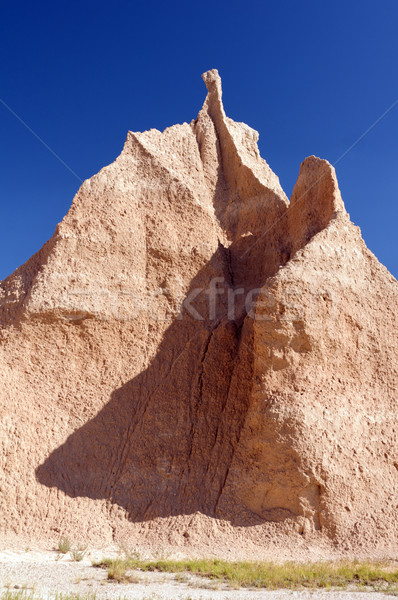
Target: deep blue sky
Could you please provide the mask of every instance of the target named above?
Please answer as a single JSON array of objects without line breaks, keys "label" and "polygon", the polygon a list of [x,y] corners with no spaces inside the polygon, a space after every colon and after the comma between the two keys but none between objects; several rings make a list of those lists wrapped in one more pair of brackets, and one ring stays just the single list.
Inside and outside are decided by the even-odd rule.
[{"label": "deep blue sky", "polygon": [[[224,103],[228,116],[247,123],[260,132],[260,152],[277,174],[289,197],[302,160],[311,153],[334,162],[398,97],[398,2],[394,0],[336,0],[332,2],[285,0],[171,1],[53,2],[2,2],[0,22],[0,97],[83,179],[90,177],[120,153],[128,130],[162,129],[170,125],[195,118],[205,98],[205,88],[200,76],[206,69],[218,68],[223,80]],[[1,217],[0,280],[26,260],[48,239],[68,209],[80,182],[0,103],[0,210]],[[365,241],[378,258],[398,278],[397,224],[398,208],[398,104],[335,166],[344,200],[354,222],[361,227]]]}]

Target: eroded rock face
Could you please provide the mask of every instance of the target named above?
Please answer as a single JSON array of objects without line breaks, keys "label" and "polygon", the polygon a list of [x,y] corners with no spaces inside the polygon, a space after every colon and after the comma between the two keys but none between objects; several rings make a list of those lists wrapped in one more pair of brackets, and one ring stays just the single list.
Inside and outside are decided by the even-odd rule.
[{"label": "eroded rock face", "polygon": [[[332,165],[313,156],[303,161],[290,205],[275,175],[257,151],[258,134],[244,123],[235,123],[224,114],[219,74],[214,70],[203,75],[209,93],[196,121],[159,131],[129,133],[120,157],[82,185],[69,211],[47,244],[0,285],[0,366],[2,413],[0,438],[2,533],[44,539],[61,532],[85,532],[86,540],[107,541],[138,535],[149,540],[155,529],[157,538],[175,545],[215,544],[240,535],[263,548],[301,543],[303,535],[317,548],[329,541],[344,548],[384,550],[396,544],[397,426],[397,282],[369,251],[345,210]],[[207,524],[193,536],[199,518]]]}]

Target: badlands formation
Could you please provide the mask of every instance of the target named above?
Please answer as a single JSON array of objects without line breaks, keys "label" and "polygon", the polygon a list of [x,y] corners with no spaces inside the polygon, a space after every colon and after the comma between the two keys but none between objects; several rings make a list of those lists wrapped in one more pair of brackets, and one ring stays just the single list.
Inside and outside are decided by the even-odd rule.
[{"label": "badlands formation", "polygon": [[0,284],[0,353],[1,403],[0,458],[1,540],[49,542],[64,534],[88,544],[118,543],[179,548],[207,555],[228,550],[248,555],[299,556],[306,550],[318,554],[324,549],[361,554],[394,552],[397,547],[398,425],[397,421],[398,283],[367,248],[344,208],[333,167],[326,161],[312,156],[303,161],[290,203],[273,172],[259,154],[256,131],[225,116],[221,98],[221,82],[216,69],[203,74],[208,94],[196,120],[159,131],[129,132],[121,156],[81,186],[67,215],[41,250]]}]

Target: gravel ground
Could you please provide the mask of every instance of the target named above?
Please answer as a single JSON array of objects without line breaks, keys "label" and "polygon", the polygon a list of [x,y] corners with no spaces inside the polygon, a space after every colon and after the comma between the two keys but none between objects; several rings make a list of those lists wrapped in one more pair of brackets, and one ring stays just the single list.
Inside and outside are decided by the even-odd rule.
[{"label": "gravel ground", "polygon": [[[106,554],[89,552],[81,562],[74,562],[68,555],[64,556],[54,552],[44,552],[32,551],[22,552],[2,551],[0,555],[0,593],[25,589],[39,597],[51,600],[57,593],[81,595],[95,594],[97,600],[131,599],[144,600],[200,600],[288,600],[315,600],[327,597],[327,600],[369,600],[369,592],[345,591],[315,591],[300,591],[280,590],[276,591],[254,590],[232,590],[225,587],[215,587],[211,581],[196,577],[185,577],[183,582],[176,580],[175,574],[151,573],[137,573],[137,583],[119,584],[108,581],[106,570],[92,567],[92,560],[97,560]],[[386,600],[387,594],[371,592],[371,600]]]}]

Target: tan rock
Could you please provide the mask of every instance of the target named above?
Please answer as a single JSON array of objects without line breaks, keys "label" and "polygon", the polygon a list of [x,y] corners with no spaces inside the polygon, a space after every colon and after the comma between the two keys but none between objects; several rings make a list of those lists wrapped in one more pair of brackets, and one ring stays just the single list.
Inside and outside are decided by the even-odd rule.
[{"label": "tan rock", "polygon": [[397,282],[369,251],[344,209],[333,166],[313,156],[303,162],[290,205],[275,175],[258,153],[258,134],[244,123],[235,123],[224,114],[219,74],[214,70],[203,75],[209,93],[197,120],[160,131],[129,133],[122,152],[115,162],[83,184],[50,241],[32,258],[0,284],[0,371],[1,387],[0,462],[1,531],[3,538],[50,540],[61,532],[96,543],[125,539],[221,553],[232,543],[243,556],[279,552],[279,556],[300,555],[308,547],[316,555],[336,547],[357,553],[386,552],[396,548],[398,529],[395,520],[398,471],[397,430]]}]

